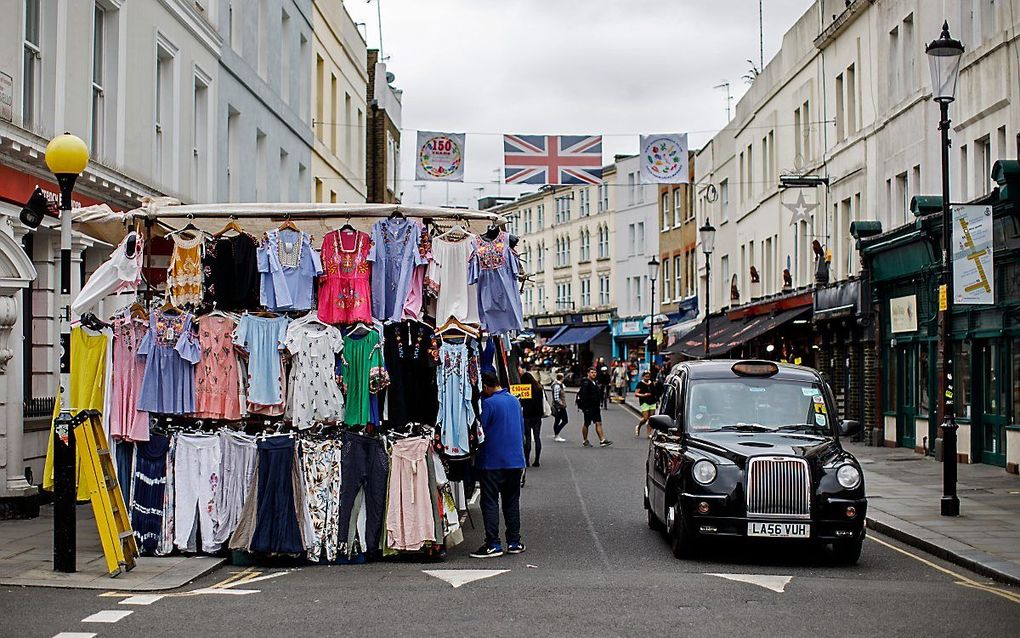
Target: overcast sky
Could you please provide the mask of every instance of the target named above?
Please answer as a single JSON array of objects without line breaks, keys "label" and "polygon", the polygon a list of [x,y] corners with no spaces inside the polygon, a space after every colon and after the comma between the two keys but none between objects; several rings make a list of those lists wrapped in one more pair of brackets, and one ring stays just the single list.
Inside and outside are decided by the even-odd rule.
[{"label": "overcast sky", "polygon": [[[395,86],[403,90],[401,184],[405,203],[417,203],[420,193],[413,187],[415,129],[467,133],[464,184],[450,184],[450,205],[474,205],[481,186],[483,195],[514,194],[536,187],[498,187],[494,182],[502,165],[502,134],[603,134],[603,163],[610,163],[614,155],[636,153],[639,133],[690,132],[690,148],[697,149],[726,123],[725,90],[712,87],[729,80],[735,104],[747,87],[742,77],[759,58],[758,0],[368,0],[345,0],[344,4],[374,48],[379,44],[376,1],[381,2],[383,50],[390,71],[396,75]],[[764,0],[764,50],[766,62],[779,50],[783,35],[811,4],[811,0]],[[424,203],[445,204],[446,184],[431,182],[424,192]]]}]

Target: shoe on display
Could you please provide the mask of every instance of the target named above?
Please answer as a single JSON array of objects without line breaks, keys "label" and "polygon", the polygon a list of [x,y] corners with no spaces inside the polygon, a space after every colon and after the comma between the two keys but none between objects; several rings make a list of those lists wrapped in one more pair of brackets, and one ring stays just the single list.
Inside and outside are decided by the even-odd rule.
[{"label": "shoe on display", "polygon": [[587,440],[585,440],[582,445],[584,447],[592,447],[592,444]]},{"label": "shoe on display", "polygon": [[484,544],[470,554],[471,557],[476,558],[489,558],[502,556],[504,553],[502,546],[498,544],[492,545]]},{"label": "shoe on display", "polygon": [[605,439],[600,442],[600,447],[607,447],[613,445],[612,441]]},{"label": "shoe on display", "polygon": [[526,547],[523,543],[520,542],[516,543],[509,543],[507,547],[506,553],[511,555],[516,554],[520,554],[526,551]]}]

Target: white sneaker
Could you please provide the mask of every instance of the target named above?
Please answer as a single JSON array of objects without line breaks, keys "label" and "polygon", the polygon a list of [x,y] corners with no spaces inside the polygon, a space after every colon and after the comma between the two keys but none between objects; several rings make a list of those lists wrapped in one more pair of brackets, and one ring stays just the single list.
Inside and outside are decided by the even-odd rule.
[{"label": "white sneaker", "polygon": [[554,441],[559,442],[565,442],[568,440],[560,436],[556,436],[554,439]]}]

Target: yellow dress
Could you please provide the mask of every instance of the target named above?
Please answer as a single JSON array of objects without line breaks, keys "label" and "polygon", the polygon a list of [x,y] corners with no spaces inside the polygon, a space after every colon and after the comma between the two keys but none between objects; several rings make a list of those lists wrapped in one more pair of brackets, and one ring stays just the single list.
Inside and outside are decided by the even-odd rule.
[{"label": "yellow dress", "polygon": [[191,239],[185,239],[179,236],[173,236],[174,247],[169,266],[167,283],[171,302],[178,308],[199,306],[203,299],[203,269],[202,264],[204,244],[204,238],[200,233]]},{"label": "yellow dress", "polygon": [[[76,412],[84,410],[94,410],[103,411],[105,395],[107,357],[109,344],[109,336],[104,334],[95,334],[79,326],[71,331],[71,375],[70,388],[71,408]],[[53,458],[54,432],[51,425],[43,478],[43,489],[53,491]],[[91,498],[88,482],[81,480],[80,465],[76,457],[77,500],[83,501]],[[61,409],[60,393],[58,392],[53,415],[54,420]],[[81,449],[76,445],[76,451]]]}]

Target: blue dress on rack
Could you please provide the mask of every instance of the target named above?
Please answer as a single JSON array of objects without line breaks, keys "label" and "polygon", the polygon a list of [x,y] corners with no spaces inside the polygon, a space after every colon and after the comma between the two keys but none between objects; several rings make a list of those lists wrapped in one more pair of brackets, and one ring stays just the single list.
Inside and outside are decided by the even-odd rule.
[{"label": "blue dress on rack", "polygon": [[313,306],[314,296],[313,282],[315,277],[322,274],[323,270],[319,254],[312,248],[309,234],[288,229],[268,231],[266,242],[258,248],[258,269],[260,273],[260,301],[269,311],[285,311],[308,310]]},{"label": "blue dress on rack", "polygon": [[415,267],[426,265],[428,262],[419,250],[422,233],[422,228],[420,224],[409,219],[389,218],[376,222],[372,229],[372,242],[367,261],[372,262],[371,280],[372,312],[374,318],[380,321],[401,321],[404,308]]},{"label": "blue dress on rack", "polygon": [[523,327],[523,313],[517,278],[521,273],[521,267],[518,256],[509,246],[509,235],[502,230],[495,239],[490,241],[482,235],[475,238],[472,253],[469,259],[468,284],[477,284],[479,318],[482,325],[492,336],[512,331],[520,331]]},{"label": "blue dress on rack", "polygon": [[194,367],[200,360],[201,350],[192,328],[192,314],[185,312],[173,314],[156,310],[150,314],[150,326],[137,351],[137,355],[147,357],[137,408],[141,411],[160,414],[187,414],[195,411],[195,390]]}]

